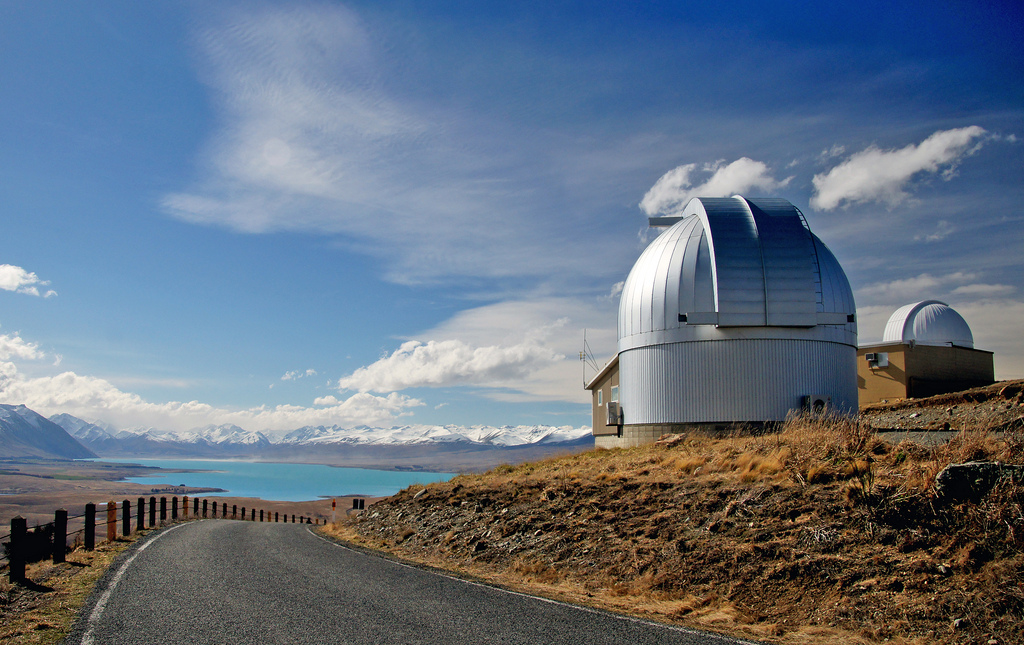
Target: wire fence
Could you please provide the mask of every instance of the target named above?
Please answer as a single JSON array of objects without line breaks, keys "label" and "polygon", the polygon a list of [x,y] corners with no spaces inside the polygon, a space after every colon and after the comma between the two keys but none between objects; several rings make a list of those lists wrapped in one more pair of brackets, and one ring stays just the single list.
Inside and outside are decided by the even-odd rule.
[{"label": "wire fence", "polygon": [[[87,550],[95,549],[98,527],[105,531],[102,536],[108,541],[116,540],[119,533],[123,537],[142,530],[159,528],[173,523],[198,519],[224,519],[259,522],[290,522],[319,525],[322,519],[326,525],[326,517],[284,513],[263,509],[240,507],[236,504],[229,506],[227,502],[185,496],[172,498],[152,496],[148,498],[140,497],[134,503],[130,500],[106,502],[106,509],[98,509],[96,504],[86,504],[82,513],[70,516],[63,508],[54,512],[54,521],[39,523],[29,528],[25,519],[19,516],[11,520],[10,532],[0,536],[0,555],[6,558],[10,582],[23,582],[25,578],[25,564],[52,558],[54,562],[64,562],[70,545],[81,545]],[[69,530],[68,523],[72,520],[83,520],[81,529]],[[98,511],[107,513],[105,518],[96,516]]]}]

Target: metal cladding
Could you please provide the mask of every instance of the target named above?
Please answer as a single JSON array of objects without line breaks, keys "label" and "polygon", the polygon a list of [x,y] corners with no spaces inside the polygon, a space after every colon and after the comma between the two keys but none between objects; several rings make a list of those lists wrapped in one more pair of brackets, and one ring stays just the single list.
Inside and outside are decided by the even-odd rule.
[{"label": "metal cladding", "polygon": [[800,211],[784,199],[748,199],[737,196],[730,198],[693,198],[686,206],[679,221],[653,241],[637,261],[625,283],[620,302],[618,328],[619,342],[620,400],[626,425],[782,421],[790,410],[799,408],[807,395],[828,397],[833,409],[852,410],[857,406],[855,305],[849,282],[835,257],[809,229]]},{"label": "metal cladding", "polygon": [[913,341],[920,344],[941,345],[952,345],[970,348],[974,348],[973,336],[968,324],[960,314],[943,302],[935,300],[927,300],[910,304],[897,309],[888,320],[883,335],[883,342],[906,342]]}]

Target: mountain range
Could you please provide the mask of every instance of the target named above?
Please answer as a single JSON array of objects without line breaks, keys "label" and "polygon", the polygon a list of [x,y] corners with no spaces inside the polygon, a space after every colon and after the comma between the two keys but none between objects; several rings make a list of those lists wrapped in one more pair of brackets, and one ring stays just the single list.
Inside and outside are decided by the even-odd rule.
[{"label": "mountain range", "polygon": [[22,457],[75,459],[86,458],[95,458],[97,455],[73,437],[61,426],[49,420],[23,405],[0,404],[0,458],[18,458]]},{"label": "mountain range", "polygon": [[91,450],[105,457],[132,458],[244,458],[283,461],[326,463],[355,466],[476,469],[501,463],[543,458],[551,454],[580,450],[594,445],[590,429],[567,426],[507,426],[405,425],[386,428],[373,427],[307,426],[293,430],[268,433],[246,430],[235,425],[210,426],[179,432],[149,428],[117,429],[101,423],[89,422],[67,414],[57,414],[50,419]]},{"label": "mountain range", "polygon": [[209,426],[179,432],[150,428],[118,429],[100,422],[90,422],[62,412],[47,419],[23,405],[0,405],[0,459],[25,457],[69,459],[104,457],[129,458],[159,458],[254,459],[372,467],[476,470],[493,465],[539,459],[556,453],[573,452],[593,446],[590,428],[565,426],[501,426],[405,425],[386,428],[372,427],[308,426],[289,431],[268,432],[250,431],[234,425]]}]

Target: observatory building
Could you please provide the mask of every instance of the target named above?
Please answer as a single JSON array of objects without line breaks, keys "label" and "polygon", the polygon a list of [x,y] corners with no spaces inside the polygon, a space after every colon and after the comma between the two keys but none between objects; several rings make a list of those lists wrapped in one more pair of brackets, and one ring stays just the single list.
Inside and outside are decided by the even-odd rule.
[{"label": "observatory building", "polygon": [[640,256],[625,281],[618,310],[618,354],[585,386],[593,392],[593,428],[596,445],[608,447],[637,445],[658,439],[662,434],[692,430],[721,431],[738,425],[757,426],[783,421],[789,412],[804,407],[854,412],[857,406],[857,342],[854,299],[847,278],[835,257],[810,230],[800,210],[784,199],[693,198],[677,218],[651,218],[652,227],[670,225]]},{"label": "observatory building", "polygon": [[975,349],[972,332],[963,317],[945,303],[935,300],[926,300],[902,306],[891,315],[884,330],[882,342],[863,346],[858,349],[857,379],[860,405],[906,398],[919,398],[991,384],[994,380],[993,352]]}]

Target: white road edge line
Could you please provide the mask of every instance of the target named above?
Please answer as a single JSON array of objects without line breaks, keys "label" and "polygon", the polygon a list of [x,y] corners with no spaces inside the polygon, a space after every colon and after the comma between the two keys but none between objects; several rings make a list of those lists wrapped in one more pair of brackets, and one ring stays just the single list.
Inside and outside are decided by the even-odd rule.
[{"label": "white road edge line", "polygon": [[113,577],[88,617],[86,629],[80,641],[81,645],[94,645],[94,630],[113,592],[127,568],[138,555],[157,540],[185,524],[181,524],[166,529],[151,539],[142,544],[128,559],[124,561]]},{"label": "white road edge line", "polygon": [[[751,641],[739,640],[716,634],[693,629],[664,624],[624,615],[551,599],[464,579],[434,570],[428,570],[414,566],[389,558],[383,558],[393,564],[415,570],[432,573],[442,577],[469,585],[493,590],[510,595],[517,596],[598,615],[607,616],[626,621],[665,629],[691,635],[712,638],[739,645],[764,645]],[[314,532],[312,528],[307,527],[307,531],[315,537],[331,545],[354,553],[365,554],[328,539]]]}]

